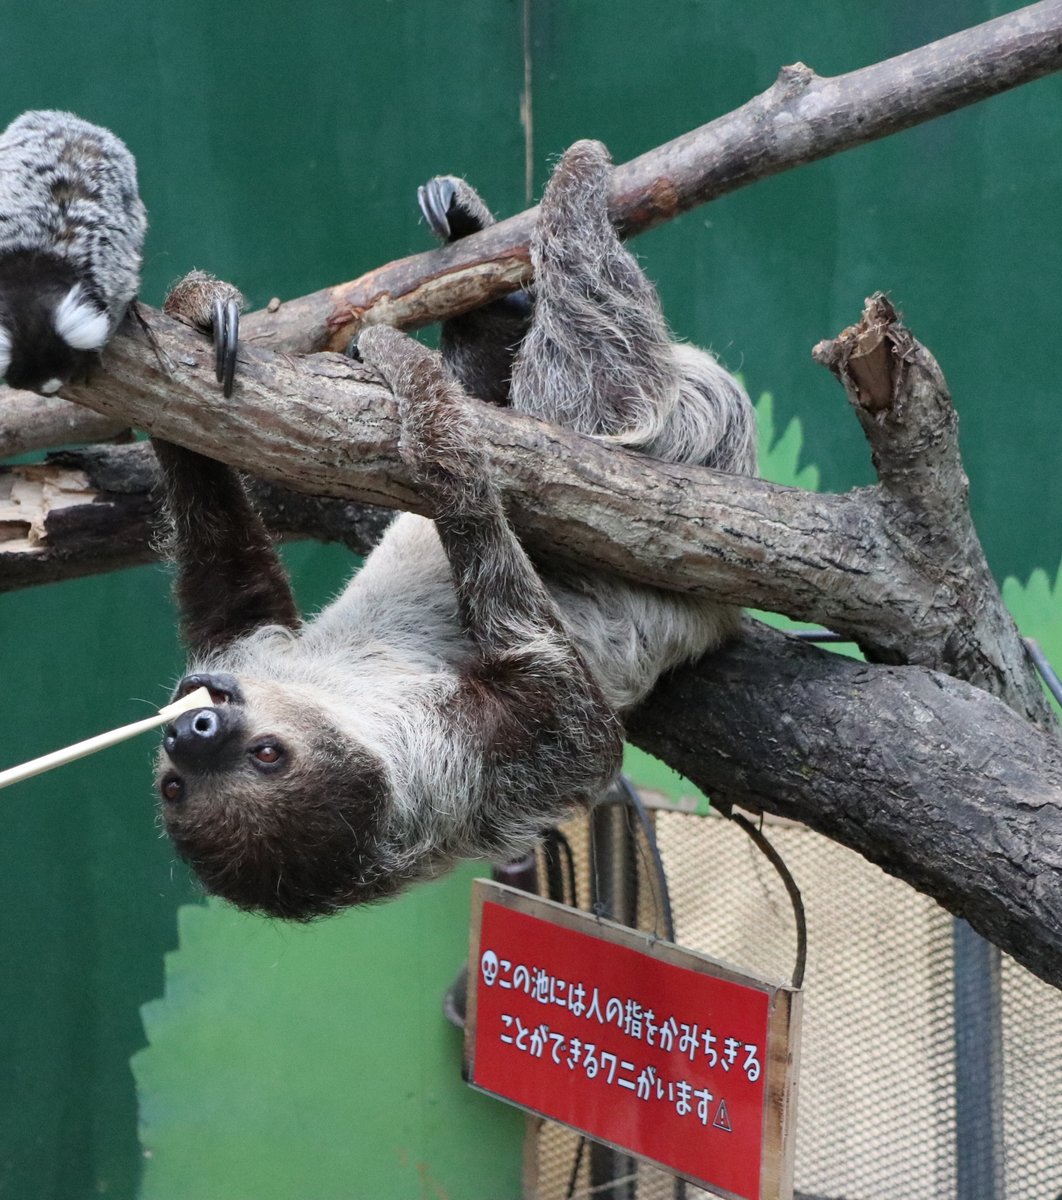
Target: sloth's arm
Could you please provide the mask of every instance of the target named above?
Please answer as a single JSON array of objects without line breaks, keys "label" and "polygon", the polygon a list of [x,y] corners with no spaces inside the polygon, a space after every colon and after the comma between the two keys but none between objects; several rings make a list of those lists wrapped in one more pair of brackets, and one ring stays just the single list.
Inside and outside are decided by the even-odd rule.
[{"label": "sloth's arm", "polygon": [[[271,541],[237,474],[228,466],[177,445],[156,439],[152,440],[159,466],[164,510],[168,519],[168,547],[177,569],[174,589],[180,617],[182,638],[189,652],[200,657],[267,623],[296,628],[300,621],[289,582]],[[218,381],[223,383],[225,397],[230,395],[237,347],[239,312],[243,299],[235,287],[198,270],[190,272],[172,288],[164,303],[164,311],[214,338],[217,353]]]},{"label": "sloth's arm", "polygon": [[396,330],[376,326],[362,333],[358,349],[388,381],[403,411],[400,450],[420,485],[433,498],[437,530],[451,567],[461,623],[480,649],[479,661],[464,674],[455,714],[489,749],[488,758],[502,795],[519,788],[525,776],[542,792],[542,807],[555,806],[560,795],[568,801],[590,798],[618,769],[623,729],[564,629],[553,600],[508,524],[499,492],[491,480],[466,417],[467,398],[450,377],[438,356]]},{"label": "sloth's arm", "polygon": [[[498,300],[442,322],[440,336],[440,352],[449,369],[469,395],[500,406],[508,404],[510,379],[517,350],[530,325],[532,306],[528,292],[520,290]],[[474,189],[464,180],[451,176],[433,177],[418,189],[418,202],[424,219],[436,237],[448,244],[494,224],[496,219]]]},{"label": "sloth's arm", "polygon": [[295,628],[300,622],[289,582],[267,532],[234,471],[226,465],[179,446],[159,440],[152,441],[159,464],[164,509],[168,519],[168,549],[176,565],[175,595],[180,615],[182,640],[193,655],[204,655],[267,623]]}]

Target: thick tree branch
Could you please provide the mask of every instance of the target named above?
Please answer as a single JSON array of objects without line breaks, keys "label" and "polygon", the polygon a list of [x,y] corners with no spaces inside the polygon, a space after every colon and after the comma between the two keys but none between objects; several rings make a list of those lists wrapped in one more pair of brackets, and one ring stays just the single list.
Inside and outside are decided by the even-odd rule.
[{"label": "thick tree branch", "polygon": [[[1051,721],[1038,684],[1014,634],[1000,650],[997,638],[1008,621],[992,580],[956,553],[938,562],[934,540],[966,546],[968,534],[927,526],[920,531],[887,488],[866,489],[841,496],[818,494],[647,460],[507,410],[476,404],[476,415],[493,469],[510,498],[513,519],[530,548],[544,559],[564,557],[645,582],[817,621],[853,638],[880,660],[916,662],[970,677],[1039,722]],[[247,472],[300,492],[425,511],[396,453],[397,425],[394,401],[365,367],[335,355],[291,359],[253,346],[243,348],[237,394],[225,402],[215,393],[208,343],[175,322],[144,310],[159,353],[138,333],[116,338],[106,352],[107,370],[66,394],[107,416],[219,458]],[[926,367],[898,373],[896,404],[909,428],[921,427],[948,398],[931,357],[918,347]]]},{"label": "thick tree branch", "polygon": [[[783,68],[775,84],[742,107],[616,168],[609,211],[625,236],[640,233],[698,205],[766,177],[887,136],[1043,76],[1062,67],[1062,0],[1042,1],[883,62],[838,76],[822,78],[801,63]],[[529,281],[528,242],[538,209],[533,208],[455,244],[389,264],[352,281],[247,316],[244,335],[261,345],[293,352],[343,349],[362,323],[384,323],[412,329],[473,308]]]},{"label": "thick tree branch", "polygon": [[1062,746],[980,689],[923,669],[872,666],[824,652],[758,626],[740,643],[670,677],[628,721],[628,737],[702,786],[717,804],[731,803],[795,819],[860,853],[934,898],[1043,979],[1062,988]]}]

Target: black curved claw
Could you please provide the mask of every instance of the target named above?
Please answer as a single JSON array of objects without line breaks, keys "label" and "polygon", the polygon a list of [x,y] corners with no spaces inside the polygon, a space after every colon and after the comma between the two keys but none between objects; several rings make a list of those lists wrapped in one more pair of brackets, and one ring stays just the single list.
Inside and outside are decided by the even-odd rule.
[{"label": "black curved claw", "polygon": [[216,378],[222,385],[223,395],[227,398],[231,396],[233,388],[239,333],[239,306],[235,298],[224,301],[218,299],[213,302],[213,335],[215,350],[215,362]]},{"label": "black curved claw", "polygon": [[417,194],[418,204],[425,221],[436,236],[445,241],[450,240],[452,233],[450,221],[450,208],[456,194],[456,187],[451,179],[440,177],[434,177],[418,188]]},{"label": "black curved claw", "polygon": [[359,349],[359,339],[360,333],[356,333],[351,338],[346,348],[345,354],[354,361],[363,364],[364,360]]}]

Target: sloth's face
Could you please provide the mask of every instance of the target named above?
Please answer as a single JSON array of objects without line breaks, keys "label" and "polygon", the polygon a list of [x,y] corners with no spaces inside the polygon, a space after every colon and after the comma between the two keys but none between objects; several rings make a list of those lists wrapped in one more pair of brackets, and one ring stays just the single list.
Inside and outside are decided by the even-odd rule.
[{"label": "sloth's face", "polygon": [[212,706],[184,712],[165,728],[157,775],[165,826],[179,854],[192,866],[209,892],[225,897],[241,908],[305,921],[381,894],[383,885],[374,866],[379,857],[379,833],[389,794],[384,768],[372,754],[337,732],[322,708],[308,698],[272,682],[241,680],[226,674],[200,673],[186,677],[177,688],[178,697],[205,685],[211,692]]}]

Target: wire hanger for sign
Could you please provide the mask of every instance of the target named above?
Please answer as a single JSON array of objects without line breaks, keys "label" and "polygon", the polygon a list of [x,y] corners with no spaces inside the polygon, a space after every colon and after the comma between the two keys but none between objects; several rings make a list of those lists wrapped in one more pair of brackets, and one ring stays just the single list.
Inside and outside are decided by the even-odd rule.
[{"label": "wire hanger for sign", "polygon": [[762,832],[762,828],[740,813],[730,812],[729,819],[741,827],[776,870],[785,887],[793,908],[797,935],[796,961],[792,981],[793,988],[798,990],[802,987],[806,965],[807,937],[806,918],[801,893],[782,857]]},{"label": "wire hanger for sign", "polygon": [[[792,980],[794,990],[802,987],[806,967],[807,935],[806,917],[800,890],[780,854],[764,835],[762,828],[740,813],[730,812],[723,815],[742,828],[779,875],[791,902],[796,928],[796,959]],[[654,899],[663,937],[670,941],[676,941],[674,919],[666,873],[653,826],[644,803],[629,779],[621,774],[615,786],[622,795],[622,801],[636,816],[647,846],[652,867]],[[571,850],[563,838],[570,879],[569,887],[574,903],[575,889]],[[594,828],[591,823],[591,859],[594,860]],[[591,906],[601,916],[608,915]]]}]

